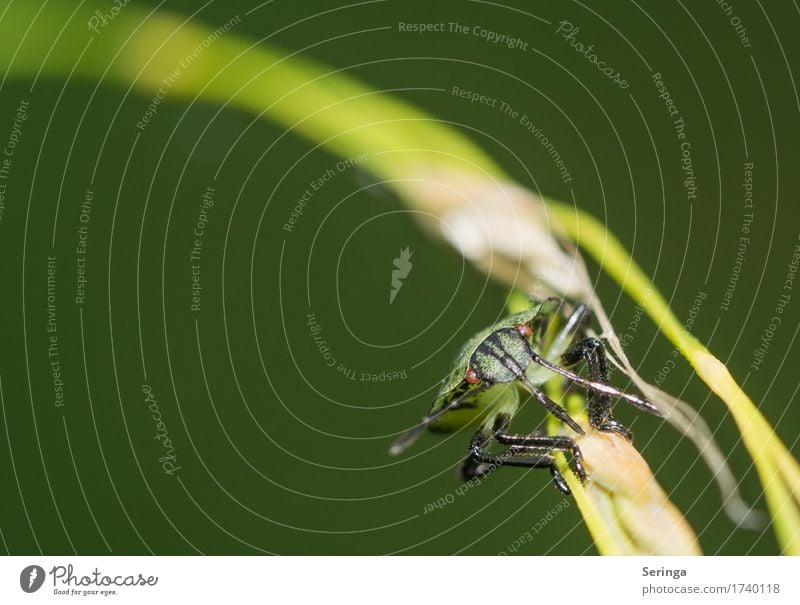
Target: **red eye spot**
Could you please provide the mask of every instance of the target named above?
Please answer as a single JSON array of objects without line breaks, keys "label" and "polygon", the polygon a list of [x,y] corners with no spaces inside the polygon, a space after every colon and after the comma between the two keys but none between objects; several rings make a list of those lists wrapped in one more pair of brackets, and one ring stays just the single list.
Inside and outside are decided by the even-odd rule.
[{"label": "red eye spot", "polygon": [[528,325],[524,324],[518,324],[516,327],[517,331],[523,336],[527,338],[531,336],[532,332],[531,328]]},{"label": "red eye spot", "polygon": [[481,380],[476,370],[472,368],[469,368],[466,373],[465,380],[470,384],[476,384]]}]

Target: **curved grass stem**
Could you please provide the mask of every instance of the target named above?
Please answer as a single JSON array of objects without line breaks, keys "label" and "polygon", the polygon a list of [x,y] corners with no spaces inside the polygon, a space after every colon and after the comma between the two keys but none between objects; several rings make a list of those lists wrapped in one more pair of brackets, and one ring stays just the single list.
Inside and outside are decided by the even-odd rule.
[{"label": "curved grass stem", "polygon": [[758,408],[732,377],[726,366],[682,326],[662,296],[620,243],[599,220],[577,208],[552,200],[547,200],[547,206],[574,241],[590,254],[608,275],[614,279],[651,318],[659,329],[675,346],[693,367],[697,374],[726,405],[738,427],[744,444],[750,454],[762,484],[778,541],[785,554],[800,555],[800,466]]}]

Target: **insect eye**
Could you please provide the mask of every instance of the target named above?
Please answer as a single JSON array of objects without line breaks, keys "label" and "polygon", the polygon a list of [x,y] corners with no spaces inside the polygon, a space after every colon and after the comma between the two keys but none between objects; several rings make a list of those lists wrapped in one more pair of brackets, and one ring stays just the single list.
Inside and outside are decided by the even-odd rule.
[{"label": "insect eye", "polygon": [[465,380],[470,384],[476,384],[481,380],[476,370],[472,368],[468,368],[466,373]]},{"label": "insect eye", "polygon": [[532,333],[532,329],[528,325],[524,324],[518,324],[517,326],[516,324],[516,329],[522,336],[527,337],[525,338],[530,337]]}]

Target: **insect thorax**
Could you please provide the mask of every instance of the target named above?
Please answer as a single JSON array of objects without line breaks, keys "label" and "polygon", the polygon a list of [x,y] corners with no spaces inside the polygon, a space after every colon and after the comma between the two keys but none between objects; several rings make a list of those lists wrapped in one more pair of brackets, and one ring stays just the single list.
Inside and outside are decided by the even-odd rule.
[{"label": "insect thorax", "polygon": [[492,383],[503,383],[513,381],[525,372],[532,360],[532,354],[530,346],[525,337],[514,328],[503,328],[492,333],[483,340],[474,351],[470,361],[470,366],[476,370],[482,380]]}]

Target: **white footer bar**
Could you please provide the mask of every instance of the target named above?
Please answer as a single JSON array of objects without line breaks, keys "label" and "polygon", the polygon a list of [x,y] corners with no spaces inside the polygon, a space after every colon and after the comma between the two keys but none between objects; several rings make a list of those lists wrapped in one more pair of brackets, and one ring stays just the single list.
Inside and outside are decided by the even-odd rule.
[{"label": "white footer bar", "polygon": [[376,604],[385,605],[483,603],[541,603],[554,598],[564,603],[673,603],[745,604],[800,603],[800,559],[784,557],[673,557],[669,558],[533,557],[62,557],[0,557],[0,603],[131,603],[164,604],[225,602],[230,605],[255,603],[347,605]]}]

